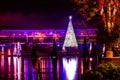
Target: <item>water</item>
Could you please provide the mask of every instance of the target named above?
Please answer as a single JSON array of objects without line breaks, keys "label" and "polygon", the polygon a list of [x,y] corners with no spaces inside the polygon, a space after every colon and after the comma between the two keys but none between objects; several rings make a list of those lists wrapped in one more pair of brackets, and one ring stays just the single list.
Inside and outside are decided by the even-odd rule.
[{"label": "water", "polygon": [[64,56],[51,57],[47,55],[48,56],[42,56],[35,58],[30,56],[30,53],[21,53],[21,50],[18,45],[17,45],[10,47],[4,48],[7,46],[2,45],[0,53],[0,80],[78,80],[80,76],[83,71],[81,70],[83,69],[81,60],[82,61],[80,57],[74,55],[72,56],[68,55],[63,57]]},{"label": "water", "polygon": [[48,57],[43,57],[33,58],[29,56],[14,56],[12,55],[11,57],[9,50],[8,53],[9,51],[9,56],[3,55],[0,56],[0,80],[78,80],[80,76],[81,72],[81,60],[80,58],[75,56],[76,57],[58,57],[54,58]]}]

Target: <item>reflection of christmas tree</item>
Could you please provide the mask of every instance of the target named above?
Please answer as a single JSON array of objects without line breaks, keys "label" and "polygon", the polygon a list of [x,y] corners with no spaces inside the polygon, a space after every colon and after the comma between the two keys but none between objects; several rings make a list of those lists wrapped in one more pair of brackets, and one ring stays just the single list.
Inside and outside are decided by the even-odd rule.
[{"label": "reflection of christmas tree", "polygon": [[72,23],[72,16],[69,16],[69,22],[67,32],[65,38],[65,40],[63,46],[63,50],[65,50],[65,47],[78,47],[78,46],[75,35]]}]

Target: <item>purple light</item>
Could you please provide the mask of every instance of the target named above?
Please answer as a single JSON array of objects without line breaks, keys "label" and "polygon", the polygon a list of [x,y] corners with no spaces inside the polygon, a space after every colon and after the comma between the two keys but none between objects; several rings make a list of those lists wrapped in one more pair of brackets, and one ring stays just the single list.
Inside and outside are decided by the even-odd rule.
[{"label": "purple light", "polygon": [[27,80],[28,80],[28,62],[25,58],[24,63],[24,79]]},{"label": "purple light", "polygon": [[4,66],[5,68],[4,64],[5,60],[4,62],[4,55],[2,55],[1,58],[1,71],[4,71]]},{"label": "purple light", "polygon": [[24,35],[28,35],[27,32],[24,32]]},{"label": "purple light", "polygon": [[58,47],[61,45],[57,44]]},{"label": "purple light", "polygon": [[72,16],[69,16],[70,21],[72,18]]},{"label": "purple light", "polygon": [[53,33],[54,32],[50,32],[49,35],[52,35]]},{"label": "purple light", "polygon": [[32,80],[36,80],[37,79],[35,74],[36,70],[35,68],[32,68]]}]

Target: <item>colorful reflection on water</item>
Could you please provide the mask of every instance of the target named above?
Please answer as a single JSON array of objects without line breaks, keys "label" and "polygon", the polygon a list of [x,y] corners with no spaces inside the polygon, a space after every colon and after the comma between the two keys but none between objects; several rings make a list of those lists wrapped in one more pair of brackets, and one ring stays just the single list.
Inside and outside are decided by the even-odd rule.
[{"label": "colorful reflection on water", "polygon": [[78,80],[78,78],[80,75],[80,62],[81,62],[79,58],[77,57],[68,57],[70,58],[62,57],[57,58],[45,57],[33,58],[29,56],[11,56],[10,53],[11,55],[10,51],[8,51],[9,55],[8,56],[2,55],[0,57],[0,63],[1,61],[0,68],[0,73],[3,73],[0,75],[0,79],[3,80]]}]

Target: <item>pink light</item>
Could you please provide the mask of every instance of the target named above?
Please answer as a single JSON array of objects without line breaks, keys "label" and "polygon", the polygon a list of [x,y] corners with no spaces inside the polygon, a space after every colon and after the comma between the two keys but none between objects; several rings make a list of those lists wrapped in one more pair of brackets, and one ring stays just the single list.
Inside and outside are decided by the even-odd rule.
[{"label": "pink light", "polygon": [[22,57],[18,58],[17,62],[18,60],[18,80],[22,79],[21,78],[21,65],[22,61],[21,63],[21,58]]},{"label": "pink light", "polygon": [[52,32],[48,33],[51,35],[54,33]]},{"label": "pink light", "polygon": [[[9,70],[10,72],[10,67],[11,59],[12,58],[8,57],[8,62]],[[11,54],[10,49],[8,49],[8,56],[12,55]]]},{"label": "pink light", "polygon": [[105,45],[106,44],[103,44],[103,47],[102,50],[104,54],[106,48]]},{"label": "pink light", "polygon": [[1,70],[4,71],[4,55],[2,55],[1,58]]},{"label": "pink light", "polygon": [[16,60],[17,62],[17,57],[13,57],[14,67],[14,77],[17,78],[16,74],[17,76],[17,64]]},{"label": "pink light", "polygon": [[92,62],[94,60],[92,58],[88,58],[90,59],[88,60]]},{"label": "pink light", "polygon": [[12,35],[15,36],[15,33]]},{"label": "pink light", "polygon": [[[8,75],[10,79],[10,72],[11,64],[10,66],[11,62],[11,57],[8,57]],[[8,49],[8,56],[12,55],[11,54],[10,49]]]},{"label": "pink light", "polygon": [[83,33],[79,33],[82,35],[83,35]]},{"label": "pink light", "polygon": [[68,60],[64,58],[63,59],[63,66],[67,76],[67,80],[74,80],[75,75],[78,61],[78,59],[76,58],[73,59],[73,58],[69,60]]}]

